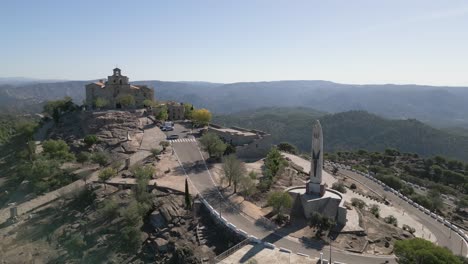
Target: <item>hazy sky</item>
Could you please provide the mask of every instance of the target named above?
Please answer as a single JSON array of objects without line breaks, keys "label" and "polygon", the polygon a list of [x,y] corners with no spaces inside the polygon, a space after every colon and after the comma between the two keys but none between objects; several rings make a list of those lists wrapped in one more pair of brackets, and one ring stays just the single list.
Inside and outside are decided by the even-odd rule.
[{"label": "hazy sky", "polygon": [[409,83],[443,85],[468,85],[468,1],[421,0],[317,1],[282,1],[228,0],[158,1],[154,0],[132,1],[74,0],[40,1],[4,0],[0,8],[0,77],[20,76],[53,79],[95,79],[109,75],[117,64],[131,80],[157,79],[162,80],[193,80],[223,82],[285,80],[290,79],[327,80],[345,83]]}]

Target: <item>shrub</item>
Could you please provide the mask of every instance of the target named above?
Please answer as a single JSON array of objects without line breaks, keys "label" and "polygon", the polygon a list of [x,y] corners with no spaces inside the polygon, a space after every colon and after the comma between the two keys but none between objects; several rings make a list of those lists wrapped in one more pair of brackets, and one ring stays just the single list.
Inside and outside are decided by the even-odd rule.
[{"label": "shrub", "polygon": [[436,245],[429,241],[419,238],[415,238],[413,239],[396,241],[394,248],[395,255],[398,259],[398,263],[402,264],[423,263],[445,263],[462,264],[463,262],[459,259],[449,250],[445,248]]},{"label": "shrub", "polygon": [[278,150],[286,152],[293,154],[297,154],[299,152],[296,146],[287,142],[283,142],[277,145],[278,149]]},{"label": "shrub", "polygon": [[351,201],[353,206],[359,208],[359,209],[363,209],[366,205],[364,201],[360,199],[356,198],[352,198]]},{"label": "shrub", "polygon": [[343,183],[339,182],[334,183],[332,185],[332,189],[336,190],[342,193],[346,193],[346,189]]},{"label": "shrub", "polygon": [[352,183],[350,187],[350,189],[355,190],[357,188],[356,184]]},{"label": "shrub", "polygon": [[166,150],[167,147],[171,145],[170,144],[168,141],[162,141],[158,144],[162,147],[163,147],[163,151]]},{"label": "shrub", "polygon": [[264,162],[266,170],[265,171],[265,175],[270,178],[272,178],[276,176],[279,170],[283,168],[287,163],[287,162],[282,156],[278,149],[276,147],[272,147],[267,155]]},{"label": "shrub", "polygon": [[153,157],[157,157],[162,151],[161,149],[157,148],[152,148],[150,151]]},{"label": "shrub", "polygon": [[95,163],[99,164],[101,167],[107,165],[109,162],[108,156],[103,152],[96,152],[98,153],[94,153],[91,157],[91,160]]},{"label": "shrub", "polygon": [[108,199],[103,201],[102,206],[99,211],[102,216],[107,219],[111,220],[118,216],[119,211],[118,210],[118,205],[116,201],[112,199]]},{"label": "shrub", "polygon": [[331,219],[317,212],[313,212],[311,215],[309,225],[314,227],[318,228],[317,236],[318,234],[319,236],[321,232],[325,230],[330,230],[335,224],[335,222]]},{"label": "shrub", "polygon": [[376,204],[372,204],[369,210],[370,210],[370,211],[375,217],[379,218],[380,211],[380,207]]},{"label": "shrub", "polygon": [[123,108],[135,105],[135,98],[131,95],[124,95],[117,98],[118,103],[120,103],[120,104]]},{"label": "shrub", "polygon": [[84,143],[89,147],[90,147],[95,144],[99,142],[99,140],[97,136],[95,135],[88,135],[84,137]]},{"label": "shrub", "polygon": [[218,158],[222,156],[222,155],[225,151],[227,147],[227,146],[219,137],[219,136],[211,132],[207,132],[209,133],[205,133],[200,139],[200,142],[202,146],[204,151],[208,152],[209,156]]},{"label": "shrub", "polygon": [[270,188],[272,184],[272,180],[269,178],[262,178],[259,183],[258,185],[258,189],[262,192],[267,192]]},{"label": "shrub", "polygon": [[42,143],[44,154],[45,154],[52,159],[60,160],[65,161],[70,161],[74,159],[75,158],[73,154],[69,152],[69,147],[64,140],[47,140]]},{"label": "shrub", "polygon": [[288,208],[291,208],[292,204],[292,199],[290,195],[288,193],[279,191],[271,192],[268,198],[268,205],[273,207],[273,211],[280,216],[282,215],[284,210]]},{"label": "shrub", "polygon": [[414,234],[416,230],[415,229],[415,228],[409,226],[405,224],[404,224],[402,228],[402,229],[411,233],[412,234]]},{"label": "shrub", "polygon": [[248,176],[253,180],[256,180],[257,178],[257,173],[254,171],[250,171]]},{"label": "shrub", "polygon": [[78,154],[77,153],[76,160],[76,161],[83,164],[87,162],[88,160],[89,162],[90,156],[91,156],[89,152],[88,152],[83,151]]},{"label": "shrub", "polygon": [[114,168],[108,167],[109,168],[105,168],[99,172],[99,176],[98,174],[99,180],[100,180],[104,182],[115,176],[116,176],[117,172]]},{"label": "shrub", "polygon": [[98,108],[107,107],[105,106],[109,105],[109,101],[103,98],[98,97],[98,98],[95,99],[94,104],[95,107]]},{"label": "shrub", "polygon": [[395,226],[397,226],[398,221],[397,221],[396,217],[392,216],[394,215],[390,215],[386,217],[385,216],[384,220],[386,223],[391,224]]}]

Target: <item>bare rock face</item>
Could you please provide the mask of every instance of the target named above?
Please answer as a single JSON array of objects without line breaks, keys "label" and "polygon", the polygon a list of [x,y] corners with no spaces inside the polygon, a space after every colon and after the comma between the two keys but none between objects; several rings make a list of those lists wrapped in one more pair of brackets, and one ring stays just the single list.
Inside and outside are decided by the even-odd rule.
[{"label": "bare rock face", "polygon": [[135,114],[127,111],[104,111],[100,112],[83,113],[81,122],[83,129],[85,135],[92,134],[96,135],[99,139],[104,148],[108,148],[122,153],[129,154],[133,153],[137,151],[141,142],[143,128],[136,113]]},{"label": "bare rock face", "polygon": [[169,242],[166,240],[162,238],[157,238],[155,241],[156,246],[158,250],[162,252],[166,252],[167,251]]},{"label": "bare rock face", "polygon": [[128,141],[121,143],[121,145],[122,148],[124,153],[129,154],[135,153],[138,150],[139,146],[139,142],[137,141]]},{"label": "bare rock face", "polygon": [[159,210],[161,214],[168,223],[177,224],[179,224],[181,220],[186,214],[184,207],[184,203],[182,199],[182,198],[176,196],[171,199],[165,200],[162,204]]}]

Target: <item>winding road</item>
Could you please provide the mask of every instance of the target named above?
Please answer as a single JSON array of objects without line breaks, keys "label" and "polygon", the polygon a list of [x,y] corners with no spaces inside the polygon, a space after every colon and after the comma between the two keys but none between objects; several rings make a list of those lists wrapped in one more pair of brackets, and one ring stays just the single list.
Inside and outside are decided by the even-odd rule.
[{"label": "winding road", "polygon": [[[221,212],[222,216],[238,228],[244,230],[250,235],[257,237],[263,241],[271,243],[278,247],[282,247],[297,252],[309,255],[315,257],[319,257],[320,252],[324,252],[324,257],[329,259],[329,247],[319,243],[304,243],[295,238],[290,237],[285,233],[280,230],[272,230],[267,228],[250,218],[240,213],[241,212],[229,204],[227,200],[220,193],[211,175],[202,153],[197,142],[189,141],[184,142],[172,142],[173,149],[186,175],[191,181],[200,194],[210,203],[212,207]],[[332,249],[332,260],[351,264],[354,263],[364,264],[387,263],[396,263],[393,256],[381,256],[357,254],[334,249]],[[177,134],[181,138],[189,137],[186,130],[183,126],[176,124],[173,131],[167,133],[170,135]]]},{"label": "winding road", "polygon": [[396,207],[402,208],[407,213],[416,217],[422,225],[413,228],[427,228],[436,236],[438,245],[449,248],[453,253],[458,255],[467,256],[468,252],[467,244],[461,237],[461,236],[454,232],[449,228],[423,212],[417,209],[396,195],[389,191],[385,190],[382,186],[371,180],[361,175],[348,170],[340,169],[340,172],[346,176],[357,179],[371,189],[381,194],[385,194],[386,199],[388,200]]}]

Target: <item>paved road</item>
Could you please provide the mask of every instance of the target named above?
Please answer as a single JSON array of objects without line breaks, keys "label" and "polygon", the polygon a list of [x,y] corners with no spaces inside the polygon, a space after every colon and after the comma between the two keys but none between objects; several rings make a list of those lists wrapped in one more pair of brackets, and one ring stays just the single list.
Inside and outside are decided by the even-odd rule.
[{"label": "paved road", "polygon": [[[324,247],[318,243],[312,244],[305,244],[278,231],[274,233],[260,225],[256,224],[253,220],[241,214],[228,204],[227,200],[219,193],[196,142],[190,141],[186,142],[172,142],[172,145],[179,160],[186,174],[194,185],[207,201],[217,210],[221,211],[222,216],[239,228],[260,239],[274,244],[278,247],[283,247],[293,251],[303,253],[315,257],[319,257],[320,252],[323,251],[326,258],[328,259],[329,246]],[[396,263],[392,257],[386,256],[381,257],[377,256],[354,254],[347,252],[333,250],[332,261],[339,261],[352,264],[352,263],[367,264],[384,263],[388,260],[392,263]],[[171,135],[176,134],[183,138],[187,135],[186,129],[180,125],[176,124],[173,131],[167,133]]]},{"label": "paved road", "polygon": [[365,184],[370,188],[385,195],[387,199],[396,207],[400,207],[410,214],[417,217],[420,221],[421,225],[413,228],[427,228],[436,236],[438,245],[449,248],[456,254],[465,256],[468,254],[468,250],[466,245],[461,237],[449,228],[434,219],[428,215],[417,209],[389,191],[385,191],[383,187],[371,180],[354,172],[348,170],[340,169],[340,173],[354,178]]}]

